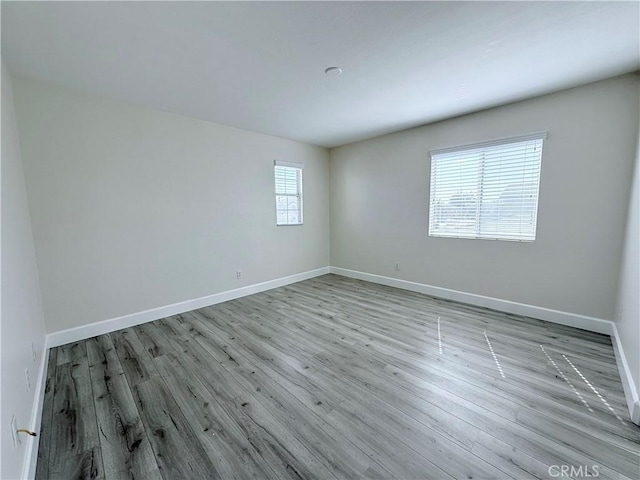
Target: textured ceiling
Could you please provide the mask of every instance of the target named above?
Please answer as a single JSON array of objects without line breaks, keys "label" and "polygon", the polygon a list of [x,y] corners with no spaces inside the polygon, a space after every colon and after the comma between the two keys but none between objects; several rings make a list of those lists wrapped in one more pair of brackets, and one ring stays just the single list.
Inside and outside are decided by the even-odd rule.
[{"label": "textured ceiling", "polygon": [[[254,131],[330,147],[633,71],[640,69],[640,3],[636,2],[10,2],[2,1],[2,57],[12,75],[33,78],[142,105]],[[345,72],[336,79],[322,74],[327,66],[340,66]]]}]

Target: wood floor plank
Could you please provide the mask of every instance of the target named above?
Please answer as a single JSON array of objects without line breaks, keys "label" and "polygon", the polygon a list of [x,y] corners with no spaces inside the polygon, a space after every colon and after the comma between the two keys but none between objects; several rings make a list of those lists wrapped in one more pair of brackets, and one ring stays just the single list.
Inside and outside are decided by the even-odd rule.
[{"label": "wood floor plank", "polygon": [[[289,478],[337,478],[322,465],[305,446],[266,409],[255,398],[252,392],[243,388],[227,369],[209,371],[206,363],[200,360],[207,357],[206,349],[198,349],[204,345],[195,337],[199,346],[194,346],[190,349],[186,363],[192,373],[225,407],[230,416],[234,418],[252,444],[278,476]],[[229,361],[229,366],[233,368],[234,363]]]},{"label": "wood floor plank", "polygon": [[253,440],[247,436],[241,425],[229,411],[229,405],[221,405],[216,397],[189,371],[184,368],[184,364],[171,355],[158,358],[157,362],[164,378],[178,386],[175,395],[186,417],[195,428],[193,429],[224,478],[245,478],[264,479],[279,478],[262,456],[262,450],[255,447]]},{"label": "wood floor plank", "polygon": [[[495,465],[515,479],[550,479],[554,478],[549,471],[551,465],[547,465],[512,446],[504,442],[499,440],[485,432],[481,432],[476,441],[473,448],[473,453]],[[562,478],[570,478],[566,476]]]},{"label": "wood floor plank", "polygon": [[94,447],[75,455],[71,454],[66,455],[64,462],[57,461],[53,464],[49,474],[49,478],[55,480],[77,479],[78,480],[99,480],[103,479],[101,452],[99,447]]},{"label": "wood floor plank", "polygon": [[[297,438],[301,443],[314,446],[314,454],[319,462],[323,464],[339,478],[363,478],[364,471],[378,470],[379,466],[375,465],[332,427],[321,419],[317,414],[323,415],[325,411],[312,409],[308,403],[301,400],[286,387],[274,381],[267,375],[256,375],[254,368],[242,363],[232,370],[233,377],[247,390],[253,392],[253,397],[272,413],[275,418]],[[249,355],[249,351],[238,349],[230,350],[236,359],[242,356]],[[324,403],[318,399],[312,406]],[[380,475],[388,472],[379,471]],[[304,383],[299,386],[304,389]],[[264,373],[264,368],[259,369]]]},{"label": "wood floor plank", "polygon": [[524,409],[518,416],[518,423],[533,431],[549,436],[559,443],[568,444],[573,438],[581,437],[582,442],[576,442],[574,448],[600,463],[608,466],[632,478],[640,472],[640,454],[617,446],[600,438],[598,432],[590,434],[578,430],[567,424],[554,421],[543,415]]},{"label": "wood floor plank", "polygon": [[162,335],[158,328],[155,328],[154,324],[148,323],[131,328],[136,333],[138,338],[150,356],[154,358],[165,354],[174,352],[174,349],[170,341],[166,336]]},{"label": "wood floor plank", "polygon": [[158,478],[161,474],[150,446],[146,431],[142,423],[131,392],[109,334],[86,340],[90,374],[93,391],[105,476],[107,480],[118,480],[123,478],[148,479]]},{"label": "wood floor plank", "polygon": [[41,426],[39,438],[38,457],[35,476],[36,480],[47,479],[49,475],[50,453],[53,415],[54,397],[54,392],[58,348],[50,348],[48,355],[46,379],[43,404]]},{"label": "wood floor plank", "polygon": [[86,352],[84,342],[75,342],[63,346],[57,347],[57,353],[56,357],[57,365],[62,365],[69,362],[80,361],[86,357]]},{"label": "wood floor plank", "polygon": [[[364,386],[341,374],[336,376],[325,370],[316,372],[316,376],[324,378],[328,385],[335,389],[344,389],[345,396],[350,397],[337,408],[345,415],[354,415],[360,423],[377,424],[380,428],[394,436],[398,441],[403,443],[455,478],[468,478],[468,475],[477,475],[483,478],[500,478],[500,472],[495,468],[469,453],[472,448],[468,450],[451,440],[449,435],[434,428],[432,424],[426,425],[419,420],[406,414],[397,406],[393,397],[373,393]],[[474,434],[474,441],[478,431],[469,424],[469,428]],[[361,408],[360,405],[366,405],[368,408]],[[442,425],[441,429],[446,429],[446,425]]]},{"label": "wood floor plank", "polygon": [[[199,331],[201,335],[209,340],[208,345],[214,345],[217,339],[222,339],[227,343],[242,350],[244,356],[251,364],[256,365],[268,376],[290,392],[312,411],[322,414],[328,412],[343,400],[335,395],[329,390],[322,388],[310,381],[304,370],[308,368],[307,358],[293,351],[288,354],[269,347],[265,341],[256,342],[251,340],[250,333],[238,326],[231,328],[229,333],[225,332],[225,327],[221,327],[212,321],[206,321],[206,317],[196,316],[190,321],[193,328],[201,327]],[[299,358],[293,355],[300,355]]]},{"label": "wood floor plank", "polygon": [[[539,336],[544,335],[547,341],[558,347],[569,348],[573,343],[579,348],[578,353],[582,356],[592,349],[612,361],[613,356],[609,337],[598,334],[570,329],[573,335],[569,336],[558,334],[557,330],[566,330],[567,327],[524,317],[517,316],[448,301],[380,285],[374,285],[348,279],[326,281],[320,277],[310,281],[285,287],[299,295],[301,291],[312,289],[316,295],[311,297],[317,303],[317,298],[326,298],[326,294],[317,295],[317,292],[326,290],[338,293],[339,302],[335,304],[339,311],[349,311],[350,306],[361,312],[371,312],[371,316],[380,321],[380,326],[386,325],[386,319],[391,318],[394,325],[402,321],[403,317],[435,320],[437,316],[444,316],[461,328],[476,328],[481,332],[489,326],[499,332],[518,339],[521,345],[526,346],[529,338],[533,343],[533,347],[537,348]],[[366,307],[362,308],[361,302],[364,295],[357,293],[365,287],[369,295]],[[587,335],[587,339],[580,339],[582,335]]]},{"label": "wood floor plank", "polygon": [[[381,363],[373,364],[373,359],[364,360],[360,363],[354,363],[363,357],[362,353],[356,351],[352,357],[341,357],[341,351],[333,349],[327,354],[344,366],[350,361],[348,370],[337,368],[343,378],[363,386],[376,394],[378,398],[384,398],[398,408],[404,411],[408,411],[413,418],[426,424],[433,426],[436,430],[470,449],[474,442],[477,432],[472,426],[447,412],[434,403],[425,403],[425,397],[417,398],[408,395],[402,396],[403,390],[393,388],[377,379],[385,365]],[[262,338],[260,342],[251,342],[252,348],[264,351],[262,358],[278,355],[278,347],[287,350],[291,350],[291,345],[281,343],[286,342],[281,335],[274,335],[273,341]],[[321,354],[307,355],[297,363],[311,365],[319,358],[328,359]],[[242,333],[241,338],[252,340],[250,327]],[[312,378],[302,377],[305,387],[313,386]],[[333,389],[318,385],[315,389],[320,392],[334,391]],[[287,369],[287,376],[292,377],[298,373]],[[308,406],[308,398],[304,394],[300,398]],[[292,341],[302,344],[301,339],[296,337]],[[289,391],[295,391],[290,385],[285,383]],[[223,335],[223,331],[217,330],[217,335]],[[321,368],[327,362],[318,364]],[[323,404],[331,406],[326,400]],[[324,398],[326,394],[315,398]],[[429,408],[424,408],[425,404],[429,404]],[[334,404],[341,403],[334,400]]]},{"label": "wood floor plank", "polygon": [[158,376],[157,372],[151,363],[147,351],[134,330],[130,329],[124,329],[110,334],[110,335],[128,382],[132,387],[140,383]]},{"label": "wood floor plank", "polygon": [[[272,413],[276,419],[296,437],[301,443],[314,445],[314,452],[317,460],[340,478],[362,478],[364,470],[368,470],[370,474],[389,475],[386,471],[382,471],[378,465],[372,465],[369,459],[346,440],[341,442],[341,435],[313,413],[317,410],[322,414],[327,410],[318,408],[324,403],[316,397],[312,402],[304,402],[289,390],[290,384],[281,385],[266,373],[263,363],[251,364],[252,352],[228,345],[226,351],[236,359],[242,358],[242,362],[237,362],[231,371],[235,380],[247,390],[252,392],[253,397]],[[215,338],[202,329],[203,334],[199,337],[202,341],[215,342]],[[297,379],[301,382],[296,390],[300,395],[300,390],[308,391],[309,385],[305,385],[303,379]],[[196,317],[191,320],[193,326],[202,325]],[[309,400],[308,396],[303,394],[304,399]],[[256,375],[256,369],[260,374]]]},{"label": "wood floor plank", "polygon": [[[247,409],[252,394],[241,388],[228,370],[224,368],[210,369],[211,364],[222,365],[227,362],[232,368],[237,364],[226,352],[206,341],[200,342],[204,338],[198,329],[194,328],[186,318],[190,314],[184,314],[157,322],[160,329],[166,334],[170,334],[177,352],[183,352],[179,360],[174,360],[174,354],[156,359],[163,376],[180,378],[182,382],[187,382],[186,391],[201,398],[206,398],[209,394],[214,401],[203,402],[201,407],[197,405],[189,405],[190,414],[196,418],[195,424],[202,426],[202,415],[209,424],[214,421],[223,422],[225,426],[217,425],[218,435],[231,435],[231,445],[237,444],[236,453],[242,456],[241,463],[247,462],[251,468],[237,473],[248,478],[252,477],[252,470],[254,463],[260,470],[260,478],[269,478],[272,474],[277,478],[289,478],[298,479],[300,475],[310,475],[311,471],[290,453],[299,447],[288,445],[289,433],[279,433],[279,425],[275,424],[272,417],[265,411],[257,411],[258,415],[253,415],[253,409]],[[215,427],[207,425],[202,428],[202,432],[216,431]],[[211,409],[215,412],[214,416],[207,414]],[[201,386],[207,390],[203,394]]]},{"label": "wood floor plank", "polygon": [[51,439],[49,473],[49,478],[104,478],[104,474],[91,384],[87,359],[85,341],[74,344],[72,348],[59,350],[58,354],[63,353],[69,361],[62,363],[58,362],[56,369]]},{"label": "wood floor plank", "polygon": [[[449,468],[450,470],[454,470],[458,474],[463,474],[458,468],[465,463],[465,455],[469,460],[467,467],[473,466],[474,469],[486,478],[497,477],[499,472],[486,464],[484,472],[482,466],[483,462],[478,458],[470,458],[472,455],[463,454],[462,450],[458,450],[456,456],[456,445],[448,444],[446,439],[437,437],[439,436],[434,432],[430,432],[428,428],[427,428],[421,432],[426,435],[422,439],[424,444],[427,437],[431,443],[439,443],[440,458],[444,458],[443,451],[447,451],[455,460],[450,463]],[[379,403],[383,400],[374,398],[368,398],[368,402],[364,401],[360,401],[361,404],[372,403]],[[346,403],[348,397],[353,395],[355,385],[352,384],[348,387],[351,395],[344,395]],[[400,434],[399,437],[406,437],[406,432],[412,434],[417,431],[414,429],[409,429]],[[326,382],[334,389],[336,388],[336,383]],[[474,436],[469,442],[469,448],[470,448],[475,438]],[[465,425],[470,431],[474,428],[467,424]],[[394,399],[386,399],[392,403],[394,403]],[[397,421],[392,423],[393,425],[397,425]],[[264,390],[267,388],[263,385],[262,389]],[[394,408],[389,404],[388,404],[389,408]],[[234,353],[234,357],[239,355]],[[449,420],[454,423],[450,418]],[[341,372],[343,375],[345,372]]]},{"label": "wood floor plank", "polygon": [[449,479],[454,478],[443,470],[412,450],[406,447],[395,438],[384,431],[378,430],[377,423],[371,424],[353,415],[353,411],[343,411],[343,409],[336,409],[326,416],[327,421],[372,458],[377,458],[391,473],[393,478],[402,479]]},{"label": "wood floor plank", "polygon": [[220,473],[213,465],[190,425],[182,413],[169,388],[160,377],[155,377],[139,383],[132,389],[140,414],[148,433],[150,441],[163,477],[168,480],[178,478],[217,479],[221,478]]},{"label": "wood floor plank", "polygon": [[[540,382],[527,377],[509,377],[505,379],[501,378],[498,371],[492,363],[491,356],[487,350],[485,360],[479,359],[478,355],[470,354],[468,360],[466,354],[461,357],[457,355],[452,356],[447,353],[440,355],[432,349],[413,347],[405,343],[399,343],[367,329],[370,339],[368,346],[371,350],[397,364],[401,362],[438,369],[447,374],[452,375],[464,381],[477,384],[476,379],[482,379],[483,388],[489,388],[499,392],[506,390],[525,392],[529,395],[541,396],[553,402],[559,402],[579,410],[585,407],[569,388],[562,384],[550,372],[549,376],[556,380],[556,384],[547,382]],[[595,405],[596,414],[608,418],[612,414],[603,406]],[[480,366],[474,364],[471,360],[479,362]]]}]

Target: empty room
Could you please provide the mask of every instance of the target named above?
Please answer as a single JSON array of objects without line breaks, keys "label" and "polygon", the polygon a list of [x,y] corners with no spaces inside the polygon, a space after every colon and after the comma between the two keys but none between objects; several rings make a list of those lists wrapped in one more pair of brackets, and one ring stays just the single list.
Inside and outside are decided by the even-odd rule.
[{"label": "empty room", "polygon": [[639,479],[640,472],[640,1],[506,2],[345,2],[1,1],[1,5],[0,446],[0,479],[179,479],[399,479]]}]

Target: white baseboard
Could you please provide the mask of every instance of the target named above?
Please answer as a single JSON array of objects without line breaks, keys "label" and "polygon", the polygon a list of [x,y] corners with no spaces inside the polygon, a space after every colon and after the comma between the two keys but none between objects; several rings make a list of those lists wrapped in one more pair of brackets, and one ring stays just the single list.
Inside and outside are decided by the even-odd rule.
[{"label": "white baseboard", "polygon": [[[640,401],[614,323],[608,320],[591,317],[489,297],[405,280],[336,267],[325,267],[216,294],[143,311],[83,326],[47,334],[46,347],[50,348],[85,339],[200,308],[227,301],[331,273],[416,292],[518,315],[522,315],[611,336],[618,367],[623,385],[631,418],[635,423],[640,424]],[[39,431],[46,373],[48,350],[45,348],[44,357],[41,363],[31,424],[34,431]],[[33,478],[37,456],[37,437],[30,440],[23,470],[26,478]]]},{"label": "white baseboard", "polygon": [[235,289],[173,304],[143,311],[94,323],[52,333],[47,335],[47,347],[51,348],[126,328],[197,309],[294,283],[330,273],[329,266],[317,269]]},{"label": "white baseboard", "polygon": [[46,375],[48,364],[49,350],[45,344],[42,354],[37,381],[34,392],[34,400],[29,427],[30,430],[37,433],[38,437],[26,437],[27,446],[23,463],[22,474],[22,479],[33,479],[35,476],[37,461],[44,398],[46,379]]},{"label": "white baseboard", "polygon": [[[272,289],[330,273],[390,286],[514,314],[527,316],[612,336],[613,346],[632,421],[640,426],[640,401],[620,342],[615,324],[611,321],[503,300],[414,282],[336,267],[324,267],[318,269],[174,304],[49,334],[47,338],[39,373],[31,422],[31,430],[40,432],[49,348],[81,340],[185,312]],[[30,438],[23,466],[23,479],[34,479],[37,460],[39,437]]]},{"label": "white baseboard", "polygon": [[616,325],[613,325],[612,341],[617,364],[624,391],[627,404],[631,419],[635,424],[640,425],[640,402],[639,395],[625,356]]},{"label": "white baseboard", "polygon": [[507,313],[526,316],[607,335],[612,335],[613,322],[607,320],[591,317],[540,307],[460,291],[414,282],[357,271],[336,267],[330,267],[331,272],[339,275],[403,289],[437,297],[501,311]]}]

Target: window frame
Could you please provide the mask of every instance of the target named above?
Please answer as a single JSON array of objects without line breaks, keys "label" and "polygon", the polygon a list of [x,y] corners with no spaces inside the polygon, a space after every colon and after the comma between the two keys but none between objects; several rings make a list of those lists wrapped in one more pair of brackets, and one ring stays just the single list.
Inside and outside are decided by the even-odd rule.
[{"label": "window frame", "polygon": [[[456,238],[474,240],[491,240],[534,243],[537,235],[538,212],[544,142],[549,134],[546,130],[533,133],[450,147],[435,149],[429,152],[430,164],[429,210],[428,217],[428,236],[438,238]],[[484,186],[493,179],[485,173],[487,149],[503,146],[507,147],[531,141],[540,141],[540,151],[537,158],[534,162],[528,161],[526,152],[523,146],[522,160],[523,170],[528,162],[536,169],[535,183],[535,203],[532,213],[532,236],[525,236],[521,230],[517,236],[503,229],[496,228],[494,232],[482,234],[481,211],[491,203],[484,200]],[[477,185],[475,204],[476,223],[473,232],[469,234],[451,231],[434,231],[434,213],[438,199],[434,195],[434,183],[434,161],[444,161],[441,157],[445,155],[460,154],[460,158],[467,156],[473,151],[479,151],[478,168],[475,174]],[[461,184],[466,180],[473,180],[475,176],[465,173],[453,179]],[[521,196],[526,190],[527,182],[519,183]],[[481,197],[478,205],[477,196]],[[503,192],[509,187],[508,185]],[[523,200],[519,201],[524,204]]]},{"label": "window frame", "polygon": [[[276,222],[276,226],[299,226],[304,225],[304,194],[303,192],[304,164],[277,160],[274,160],[274,166],[273,170],[274,180],[274,191]],[[298,208],[297,209],[299,221],[295,223],[290,223],[287,218],[287,223],[280,223],[278,213],[284,210],[278,208],[278,197],[291,197],[297,199]],[[295,170],[296,174],[296,193],[278,192],[278,168]],[[289,209],[286,210],[288,213]]]}]

